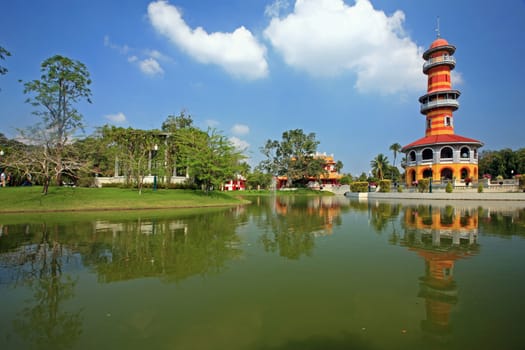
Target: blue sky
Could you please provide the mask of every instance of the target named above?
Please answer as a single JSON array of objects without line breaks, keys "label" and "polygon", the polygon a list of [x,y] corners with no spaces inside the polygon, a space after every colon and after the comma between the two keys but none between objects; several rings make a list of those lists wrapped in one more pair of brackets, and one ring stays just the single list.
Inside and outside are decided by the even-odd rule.
[{"label": "blue sky", "polygon": [[456,134],[481,140],[485,145],[482,150],[525,147],[525,118],[523,104],[525,97],[525,0],[488,1],[342,0],[171,0],[167,1],[53,0],[19,0],[3,2],[0,14],[0,44],[13,54],[0,64],[9,69],[8,75],[0,76],[0,132],[15,138],[18,128],[28,127],[37,121],[25,99],[21,82],[39,78],[41,62],[57,53],[85,63],[92,77],[93,103],[78,106],[86,121],[88,135],[96,127],[106,124],[145,129],[159,128],[168,115],[187,111],[200,128],[215,127],[247,151],[252,166],[262,159],[259,149],[267,139],[280,139],[283,131],[299,128],[307,133],[314,132],[320,142],[319,151],[332,154],[344,163],[343,172],[357,175],[370,169],[370,160],[382,152],[393,162],[389,146],[395,142],[405,145],[424,136],[424,116],[419,113],[418,97],[426,93],[426,76],[422,74],[422,53],[436,38],[436,17],[440,18],[440,35],[457,47],[453,86],[461,91],[460,108],[454,113]]}]

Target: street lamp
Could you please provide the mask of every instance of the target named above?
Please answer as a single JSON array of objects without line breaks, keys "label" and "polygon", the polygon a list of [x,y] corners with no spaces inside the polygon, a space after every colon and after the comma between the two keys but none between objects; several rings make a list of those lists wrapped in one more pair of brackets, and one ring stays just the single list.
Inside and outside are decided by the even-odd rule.
[{"label": "street lamp", "polygon": [[[156,170],[157,172],[156,165],[156,160],[154,163],[154,170],[153,187],[153,191],[156,191],[157,187],[157,177]],[[153,160],[156,156],[158,151],[158,145],[156,144],[155,143],[152,154],[152,158]]]},{"label": "street lamp", "polygon": [[[2,177],[1,181],[0,186],[5,187],[5,178],[6,176],[3,170],[4,169],[0,169],[0,170]],[[0,157],[3,157],[4,155],[4,151],[2,150],[0,150]],[[0,165],[3,164],[1,163],[2,159],[0,159]]]}]

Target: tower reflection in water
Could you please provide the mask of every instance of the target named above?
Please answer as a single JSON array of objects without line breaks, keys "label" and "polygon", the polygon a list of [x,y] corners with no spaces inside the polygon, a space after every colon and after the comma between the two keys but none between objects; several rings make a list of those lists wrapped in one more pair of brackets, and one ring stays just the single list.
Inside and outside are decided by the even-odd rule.
[{"label": "tower reflection in water", "polygon": [[405,230],[405,236],[402,242],[409,250],[415,252],[425,260],[425,275],[420,278],[420,287],[418,296],[425,299],[426,307],[426,318],[421,324],[423,330],[434,335],[446,335],[451,331],[450,316],[453,307],[458,301],[458,287],[454,278],[454,268],[456,261],[472,256],[479,252],[479,247],[477,243],[478,231],[478,210],[467,207],[463,208],[450,206],[438,207],[430,205],[405,208],[403,222]]}]

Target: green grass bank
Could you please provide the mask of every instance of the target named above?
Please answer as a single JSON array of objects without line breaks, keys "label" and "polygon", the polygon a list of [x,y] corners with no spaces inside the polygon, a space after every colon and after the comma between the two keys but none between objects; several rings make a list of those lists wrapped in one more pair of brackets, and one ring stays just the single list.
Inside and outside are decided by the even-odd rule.
[{"label": "green grass bank", "polygon": [[155,191],[149,189],[143,190],[141,194],[135,189],[108,188],[50,187],[47,195],[41,195],[42,187],[12,187],[0,188],[0,213],[60,212],[65,211],[98,211],[121,210],[157,209],[184,208],[198,208],[236,205],[249,203],[248,201],[240,199],[232,195],[222,192],[215,192],[205,193],[201,191],[185,190],[169,190],[159,189]]}]

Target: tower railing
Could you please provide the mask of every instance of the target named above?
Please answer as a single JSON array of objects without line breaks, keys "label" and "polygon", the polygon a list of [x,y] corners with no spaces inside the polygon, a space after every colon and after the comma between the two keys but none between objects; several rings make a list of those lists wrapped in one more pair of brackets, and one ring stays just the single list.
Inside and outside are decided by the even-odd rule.
[{"label": "tower railing", "polygon": [[446,64],[448,65],[455,66],[456,62],[455,58],[453,56],[447,55],[442,55],[440,56],[431,58],[426,61],[425,62],[423,66],[423,72],[425,73],[431,68],[434,66],[442,64]]},{"label": "tower railing", "polygon": [[452,107],[456,109],[459,108],[459,102],[455,99],[447,98],[449,99],[443,99],[432,101],[427,102],[421,104],[420,112],[423,113],[429,110],[430,109],[441,107]]}]

